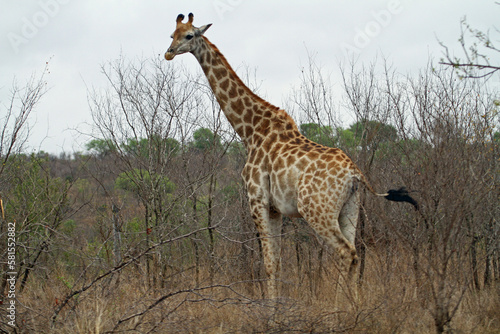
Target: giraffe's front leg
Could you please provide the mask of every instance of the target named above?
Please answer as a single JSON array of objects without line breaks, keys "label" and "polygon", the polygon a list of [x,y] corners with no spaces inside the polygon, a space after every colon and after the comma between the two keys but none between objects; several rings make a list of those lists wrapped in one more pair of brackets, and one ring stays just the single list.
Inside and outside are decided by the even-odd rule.
[{"label": "giraffe's front leg", "polygon": [[278,281],[280,270],[281,244],[281,214],[271,205],[269,183],[269,175],[260,169],[247,163],[242,172],[242,176],[246,184],[251,214],[259,235],[263,253],[265,270],[268,278],[268,296],[273,299],[278,296]]},{"label": "giraffe's front leg", "polygon": [[274,299],[279,296],[278,280],[279,278],[281,267],[281,223],[282,225],[281,214],[264,202],[250,199],[250,207],[253,219],[256,225],[257,230],[259,234],[261,243],[265,269],[268,279],[268,294],[269,298]]}]

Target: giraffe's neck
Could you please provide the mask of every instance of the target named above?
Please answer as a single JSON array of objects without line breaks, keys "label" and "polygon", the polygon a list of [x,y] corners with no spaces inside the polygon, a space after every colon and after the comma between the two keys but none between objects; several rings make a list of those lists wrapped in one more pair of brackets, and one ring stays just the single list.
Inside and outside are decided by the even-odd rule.
[{"label": "giraffe's neck", "polygon": [[251,145],[252,137],[255,134],[257,127],[260,133],[266,125],[268,126],[273,116],[280,112],[285,113],[276,107],[270,104],[255,94],[248,88],[236,74],[220,51],[204,36],[199,41],[199,45],[193,52],[201,66],[207,78],[215,96],[229,122],[241,138],[246,146]]}]

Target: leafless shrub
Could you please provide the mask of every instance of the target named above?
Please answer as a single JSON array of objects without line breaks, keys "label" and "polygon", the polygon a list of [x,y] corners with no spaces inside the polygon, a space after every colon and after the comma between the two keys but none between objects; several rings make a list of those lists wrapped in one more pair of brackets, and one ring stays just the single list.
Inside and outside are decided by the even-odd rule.
[{"label": "leafless shrub", "polygon": [[[375,211],[377,218],[371,223],[388,228],[384,238],[388,238],[387,242],[399,242],[413,252],[413,262],[416,287],[424,308],[428,309],[434,319],[437,331],[441,332],[450,326],[467,290],[476,282],[475,287],[479,289],[478,278],[483,270],[487,282],[491,280],[493,250],[490,241],[492,234],[485,232],[497,229],[498,206],[494,198],[498,196],[498,178],[494,175],[498,167],[498,142],[493,138],[499,124],[494,97],[482,83],[459,80],[451,71],[437,70],[429,67],[416,78],[398,76],[386,70],[384,83],[376,82],[376,78],[372,73],[358,85],[356,80],[352,80],[347,92],[356,114],[368,99],[374,105],[369,108],[376,118],[385,120],[397,128],[399,139],[391,143],[380,158],[373,160],[378,150],[371,150],[369,161],[374,162],[370,179],[379,178],[386,183],[401,183],[417,191],[420,208],[416,213],[396,207],[389,208],[387,203],[367,204],[367,215]],[[488,240],[481,248],[477,240]],[[478,266],[478,253],[484,266]],[[381,227],[375,226],[371,228],[380,231]],[[357,93],[360,86],[362,94]]]},{"label": "leafless shrub", "polygon": [[1,108],[6,110],[2,113],[0,135],[0,157],[1,161],[0,170],[0,176],[7,165],[7,161],[12,154],[17,154],[21,152],[29,137],[30,126],[28,120],[37,105],[45,93],[47,88],[44,76],[48,68],[45,68],[41,76],[37,76],[33,74],[24,87],[20,87],[16,81],[13,83],[10,95],[10,100]]},{"label": "leafless shrub", "polygon": [[[426,332],[452,330],[494,332],[500,320],[499,304],[495,289],[499,278],[498,220],[498,114],[494,96],[483,83],[460,80],[448,71],[429,67],[416,76],[402,76],[386,65],[380,73],[376,66],[360,67],[354,63],[342,68],[343,100],[338,100],[325,74],[313,62],[306,68],[300,90],[295,90],[293,107],[308,123],[309,134],[347,151],[377,190],[404,183],[419,202],[419,209],[364,196],[357,238],[358,251],[363,258],[362,286],[356,299],[339,283],[334,257],[302,220],[283,220],[282,297],[276,301],[263,300],[262,256],[239,173],[245,160],[242,146],[234,137],[203,80],[183,73],[184,69],[158,60],[128,61],[123,58],[102,68],[108,80],[108,90],[90,92],[89,100],[96,129],[87,154],[76,154],[74,159],[42,155],[18,156],[17,165],[6,165],[3,175],[21,175],[28,176],[21,196],[14,197],[17,184],[4,182],[9,198],[29,199],[30,189],[36,189],[37,212],[20,203],[19,217],[41,212],[23,232],[27,257],[23,272],[30,272],[19,295],[18,331],[23,332],[225,332]],[[339,112],[353,114],[354,124],[342,125]],[[49,246],[36,253],[47,238]]]}]

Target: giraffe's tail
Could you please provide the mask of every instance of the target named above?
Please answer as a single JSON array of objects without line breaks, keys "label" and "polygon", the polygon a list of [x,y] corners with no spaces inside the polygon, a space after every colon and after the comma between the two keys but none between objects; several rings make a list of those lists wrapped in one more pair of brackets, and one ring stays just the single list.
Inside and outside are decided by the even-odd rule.
[{"label": "giraffe's tail", "polygon": [[413,205],[416,211],[420,210],[419,209],[419,205],[417,201],[412,197],[410,196],[409,191],[404,187],[400,187],[402,188],[388,190],[387,194],[384,194],[386,199],[391,201],[400,202],[407,202]]},{"label": "giraffe's tail", "polygon": [[419,204],[414,198],[410,196],[410,192],[404,187],[400,187],[399,189],[391,189],[386,192],[388,193],[377,193],[366,179],[362,173],[357,177],[361,180],[372,194],[379,197],[383,197],[388,200],[398,202],[408,202],[414,206],[415,210],[419,211]]}]

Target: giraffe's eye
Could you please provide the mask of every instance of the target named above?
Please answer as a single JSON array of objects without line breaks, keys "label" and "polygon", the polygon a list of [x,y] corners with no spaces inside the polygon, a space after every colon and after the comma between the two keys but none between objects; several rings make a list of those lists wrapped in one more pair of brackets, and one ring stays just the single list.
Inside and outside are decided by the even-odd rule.
[{"label": "giraffe's eye", "polygon": [[188,40],[191,40],[194,36],[190,34],[188,36],[187,34],[185,38]]}]

